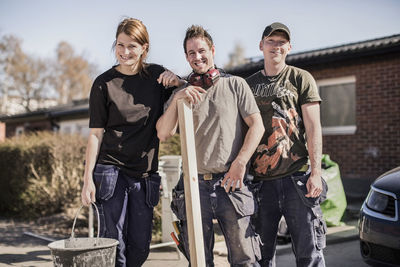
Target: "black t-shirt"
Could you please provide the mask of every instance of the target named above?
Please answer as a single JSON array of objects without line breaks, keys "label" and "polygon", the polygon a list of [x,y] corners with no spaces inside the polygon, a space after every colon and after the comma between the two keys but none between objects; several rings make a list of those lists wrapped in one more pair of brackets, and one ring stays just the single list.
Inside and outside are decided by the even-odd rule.
[{"label": "black t-shirt", "polygon": [[158,119],[163,114],[163,106],[171,94],[172,89],[166,89],[163,85],[158,83],[157,79],[161,73],[165,70],[162,66],[154,64],[150,64],[147,68],[148,75],[126,75],[119,72],[113,67],[96,78],[92,87],[90,95],[89,113],[90,117],[89,128],[104,128],[104,134],[98,157],[97,163],[116,165],[129,176],[134,177],[144,177],[153,172],[157,172],[158,168],[158,161],[159,139],[158,140],[155,126]]}]

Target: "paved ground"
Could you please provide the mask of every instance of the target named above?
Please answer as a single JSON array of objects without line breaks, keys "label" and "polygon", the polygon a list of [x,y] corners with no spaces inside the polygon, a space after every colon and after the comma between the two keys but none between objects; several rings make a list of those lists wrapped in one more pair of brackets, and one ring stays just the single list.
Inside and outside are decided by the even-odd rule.
[{"label": "paved ground", "polygon": [[23,233],[35,229],[34,225],[27,223],[18,223],[7,220],[0,220],[0,266],[53,266],[52,263],[49,249],[47,247],[48,242],[35,238],[24,235]]},{"label": "paved ground", "polygon": [[[359,244],[359,240],[354,240],[333,244],[329,244],[324,250],[324,256],[327,267],[364,267],[370,267],[362,258],[360,251]],[[276,260],[276,267],[295,267],[296,263],[295,258],[293,253],[285,253],[287,254],[277,255]]]},{"label": "paved ground", "polygon": [[[51,239],[61,240],[70,235],[70,231],[72,224],[72,220],[73,216],[67,215],[57,215],[49,217],[43,218],[39,220],[30,222],[9,220],[0,218],[0,267],[5,266],[53,266],[52,260],[49,249],[46,245],[51,242],[38,238],[32,236],[36,234]],[[85,222],[78,219],[77,224],[79,227],[76,232],[78,234],[85,231]]]},{"label": "paved ground", "polygon": [[[10,220],[0,219],[0,267],[5,266],[39,266],[48,267],[53,266],[51,253],[47,245],[50,241],[47,241],[40,238],[34,237],[35,234],[41,237],[53,238],[57,240],[64,239],[70,233],[57,233],[50,235],[55,232],[50,226],[44,227],[40,224],[33,222],[17,222]],[[148,267],[153,266],[173,267],[188,266],[188,263],[184,256],[178,254],[175,247],[165,247],[152,250],[147,261],[144,265]],[[215,262],[217,266],[229,266],[225,255],[220,256],[216,255]]]},{"label": "paved ground", "polygon": [[[47,246],[49,242],[26,234],[29,233],[34,233],[49,237],[45,232],[49,230],[44,229],[37,224],[33,223],[14,222],[9,220],[0,220],[0,266],[53,266],[50,251]],[[163,247],[165,248],[153,249],[151,252],[148,259],[143,267],[181,267],[188,266],[188,263],[184,256],[178,254],[174,247]],[[358,239],[358,232],[356,226],[356,222],[354,219],[347,222],[347,224],[342,226],[329,228],[327,239],[328,245]],[[220,267],[225,266],[229,266],[226,256],[227,254],[226,247],[223,241],[215,243],[215,265]],[[277,254],[280,255],[291,252],[291,248],[290,244],[278,246]],[[63,239],[63,237],[59,237],[55,239]]]},{"label": "paved ground", "polygon": [[[68,221],[63,218],[53,218],[50,220],[43,219],[37,222],[18,222],[0,218],[0,267],[5,266],[53,266],[51,255],[47,245],[50,242],[25,234],[28,232],[59,240],[69,236],[69,234],[58,229],[70,229],[73,220]],[[328,250],[330,245],[346,242],[358,239],[357,218],[361,204],[360,200],[364,198],[365,192],[362,192],[363,195],[350,198],[353,201],[348,202],[346,213],[343,220],[346,224],[342,226],[329,228],[327,238]],[[143,267],[181,267],[188,266],[188,263],[184,256],[179,256],[174,247],[164,247],[166,248],[153,249],[150,254],[148,259]],[[215,243],[215,266],[219,267],[228,266],[226,248],[224,241]],[[291,245],[287,244],[278,246],[277,255],[282,255],[291,253]],[[61,221],[68,224],[62,227],[57,223]],[[85,231],[84,224],[82,221],[79,228]]]}]

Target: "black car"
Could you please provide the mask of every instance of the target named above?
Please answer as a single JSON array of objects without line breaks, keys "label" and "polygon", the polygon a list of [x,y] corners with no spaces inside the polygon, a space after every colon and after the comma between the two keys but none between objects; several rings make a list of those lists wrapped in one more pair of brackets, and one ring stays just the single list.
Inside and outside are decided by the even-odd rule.
[{"label": "black car", "polygon": [[400,266],[400,177],[400,166],[385,173],[379,177],[372,183],[370,191],[363,204],[360,212],[359,227],[360,246],[361,254],[365,262],[373,266]]}]

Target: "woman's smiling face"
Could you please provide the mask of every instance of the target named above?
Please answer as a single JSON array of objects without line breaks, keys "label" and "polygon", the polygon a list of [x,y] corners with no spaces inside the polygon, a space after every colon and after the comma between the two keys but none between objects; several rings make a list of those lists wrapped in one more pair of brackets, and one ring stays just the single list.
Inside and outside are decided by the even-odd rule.
[{"label": "woman's smiling face", "polygon": [[145,45],[141,45],[129,36],[122,32],[117,36],[115,51],[115,55],[120,65],[121,69],[125,69],[133,71],[136,67],[142,55],[145,50]]}]

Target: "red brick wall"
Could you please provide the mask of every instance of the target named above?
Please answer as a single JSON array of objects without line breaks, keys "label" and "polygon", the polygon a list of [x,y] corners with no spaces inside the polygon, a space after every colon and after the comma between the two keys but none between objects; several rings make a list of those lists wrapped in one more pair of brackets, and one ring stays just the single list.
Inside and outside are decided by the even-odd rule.
[{"label": "red brick wall", "polygon": [[5,141],[6,133],[5,135],[6,131],[6,127],[5,123],[1,122],[0,123],[0,142],[1,142]]},{"label": "red brick wall", "polygon": [[312,73],[316,80],[354,75],[356,79],[356,133],[352,135],[323,135],[323,153],[329,154],[332,160],[336,161],[340,166],[341,176],[345,178],[373,178],[392,168],[400,165],[400,54],[394,54],[387,56],[378,56],[341,62],[308,67],[302,67]]}]

